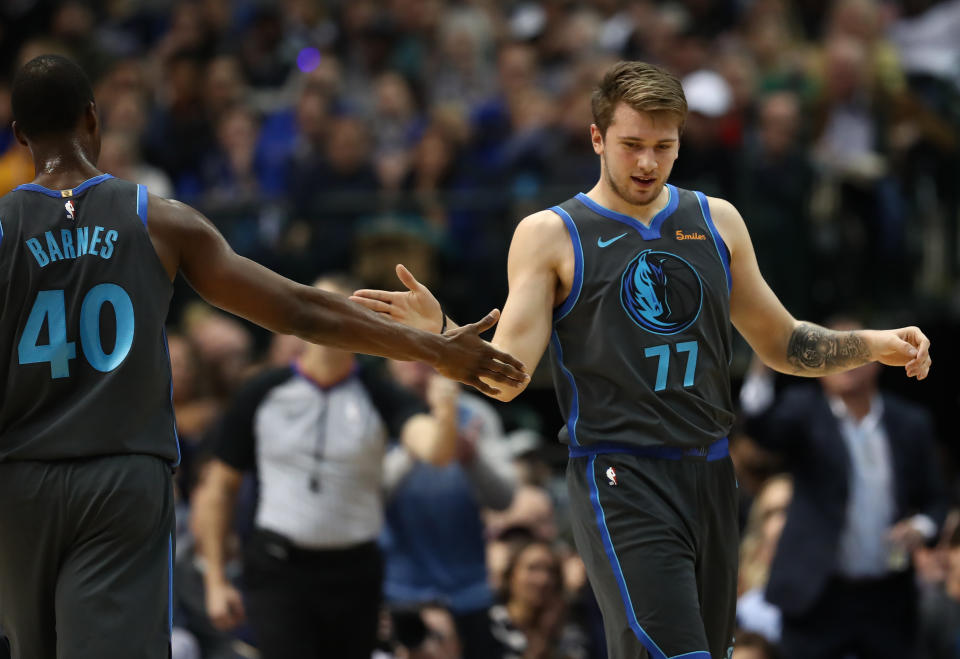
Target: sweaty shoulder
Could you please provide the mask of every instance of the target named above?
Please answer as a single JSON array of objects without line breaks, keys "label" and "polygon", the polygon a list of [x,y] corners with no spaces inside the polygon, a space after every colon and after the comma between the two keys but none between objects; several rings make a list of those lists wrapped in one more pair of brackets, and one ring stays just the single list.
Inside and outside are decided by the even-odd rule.
[{"label": "sweaty shoulder", "polygon": [[208,233],[215,231],[209,221],[200,213],[188,205],[175,200],[166,199],[149,194],[147,226],[153,244],[169,276],[173,279],[181,264],[181,256],[184,246],[201,242]]},{"label": "sweaty shoulder", "polygon": [[150,193],[148,204],[148,227],[156,221],[159,231],[169,231],[174,229],[187,227],[191,222],[202,221],[203,217],[200,213],[188,205],[176,200],[162,198]]},{"label": "sweaty shoulder", "polygon": [[716,227],[730,252],[731,258],[735,257],[738,249],[742,249],[744,245],[749,245],[749,237],[744,220],[734,205],[725,199],[707,196],[711,216]]}]

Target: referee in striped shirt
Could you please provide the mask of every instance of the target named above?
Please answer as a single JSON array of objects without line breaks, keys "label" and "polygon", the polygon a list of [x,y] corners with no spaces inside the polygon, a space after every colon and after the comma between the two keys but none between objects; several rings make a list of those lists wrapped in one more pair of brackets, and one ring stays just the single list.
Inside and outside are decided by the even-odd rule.
[{"label": "referee in striped shirt", "polygon": [[[216,627],[228,630],[249,617],[263,659],[305,659],[324,657],[369,659],[375,645],[383,575],[382,558],[376,541],[382,527],[384,500],[391,482],[400,479],[393,465],[409,462],[406,454],[437,464],[452,459],[456,438],[456,384],[447,380],[430,394],[428,406],[384,376],[359,366],[354,354],[311,344],[292,366],[265,371],[242,388],[221,422],[209,471],[195,496],[193,526],[204,563],[207,611]],[[225,577],[226,548],[238,491],[245,472],[255,472],[259,486],[253,531],[244,548],[244,595]],[[346,295],[356,289],[346,278],[331,276],[317,282],[318,288]],[[389,438],[400,438],[401,447],[389,448]]]}]

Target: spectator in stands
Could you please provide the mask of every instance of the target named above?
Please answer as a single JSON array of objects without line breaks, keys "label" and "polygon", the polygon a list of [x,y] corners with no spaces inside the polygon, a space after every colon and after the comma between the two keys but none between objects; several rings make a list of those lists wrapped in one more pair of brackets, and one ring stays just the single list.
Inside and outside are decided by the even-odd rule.
[{"label": "spectator in stands", "polygon": [[842,276],[837,278],[839,300],[834,303],[859,301],[866,292],[873,296],[872,301],[896,299],[905,294],[909,282],[903,245],[906,216],[902,191],[894,176],[890,138],[898,104],[892,88],[884,85],[872,68],[870,49],[861,39],[841,33],[829,37],[822,49],[823,70],[811,110],[812,133],[815,161],[822,175],[817,192],[816,218],[833,237],[832,258],[844,256],[833,268]]},{"label": "spectator in stands", "polygon": [[[842,659],[848,652],[879,659],[912,657],[917,634],[916,589],[909,556],[916,547],[935,538],[945,514],[946,505],[931,418],[925,409],[878,389],[879,368],[870,364],[844,373],[824,377],[817,383],[788,388],[774,401],[772,374],[755,371],[751,378],[767,378],[768,388],[753,387],[753,400],[743,397],[740,404],[749,416],[748,430],[759,444],[781,453],[794,482],[793,496],[770,572],[765,599],[780,608],[783,616],[782,646],[787,659]],[[835,330],[859,329],[859,323],[837,319],[827,325]]]},{"label": "spectator in stands", "polygon": [[[393,653],[389,655],[390,659],[461,659],[462,655],[461,645],[452,615],[445,607],[429,604],[416,609],[403,609],[391,611],[390,618],[393,637]],[[376,652],[373,659],[387,659]]]},{"label": "spectator in stands", "polygon": [[[505,509],[513,497],[515,481],[503,444],[500,419],[491,404],[474,395],[460,392],[456,400],[458,436],[452,460],[444,465],[430,464],[411,455],[409,471],[398,486],[387,508],[387,521],[382,542],[386,557],[385,596],[392,605],[413,606],[436,601],[449,608],[454,616],[466,659],[489,659],[496,657],[497,647],[490,632],[487,612],[494,600],[487,578],[482,508]],[[416,362],[390,362],[390,368],[397,382],[424,399],[439,377],[430,368]]]},{"label": "spectator in stands", "polygon": [[530,540],[515,548],[503,576],[499,603],[491,607],[490,614],[493,635],[503,650],[496,656],[507,659],[586,659],[586,635],[568,620],[569,609],[564,586],[564,577],[560,559],[549,543],[538,540]]},{"label": "spectator in stands", "polygon": [[315,265],[323,269],[344,269],[350,264],[353,245],[358,220],[371,214],[377,209],[378,180],[371,161],[372,153],[371,139],[367,127],[359,118],[351,116],[339,116],[328,122],[327,133],[321,150],[297,151],[291,163],[288,195],[296,216],[307,221],[311,231],[311,248]]},{"label": "spectator in stands", "polygon": [[671,176],[675,185],[730,199],[735,197],[735,169],[727,165],[736,159],[738,145],[725,144],[722,138],[722,129],[725,118],[733,108],[733,93],[727,81],[718,73],[709,69],[699,69],[682,78],[683,87],[689,111],[679,149],[677,161]]},{"label": "spectator in stands", "polygon": [[169,178],[162,170],[142,161],[133,135],[118,131],[108,131],[103,134],[101,141],[101,151],[98,166],[102,171],[146,186],[150,193],[165,198],[171,198],[173,194],[173,186]]},{"label": "spectator in stands", "polygon": [[788,90],[766,94],[758,100],[758,114],[755,128],[747,135],[736,173],[736,203],[747,223],[758,255],[758,263],[765,278],[790,310],[801,317],[809,314],[813,306],[812,296],[823,287],[810,285],[824,276],[814,263],[813,240],[814,228],[811,223],[811,200],[814,184],[814,171],[809,158],[801,147],[800,137],[802,110],[798,95]]},{"label": "spectator in stands", "polygon": [[375,101],[370,123],[372,127],[374,156],[378,158],[400,152],[407,152],[415,142],[423,128],[424,122],[409,84],[400,74],[388,71],[378,76],[374,82]]},{"label": "spectator in stands", "polygon": [[179,52],[163,62],[161,103],[154,107],[145,130],[144,155],[148,161],[164,169],[173,180],[175,185],[180,185],[181,177],[195,172],[198,165],[213,146],[213,131],[205,111],[202,94],[203,59],[189,52]]},{"label": "spectator in stands", "polygon": [[750,632],[737,632],[735,647],[733,652],[732,659],[780,659],[781,655],[776,646],[762,635]]},{"label": "spectator in stands", "polygon": [[[224,630],[240,623],[247,610],[263,659],[326,657],[368,659],[374,647],[381,595],[382,561],[376,542],[384,516],[385,472],[397,471],[386,463],[389,437],[400,438],[406,453],[427,461],[450,460],[456,431],[455,384],[442,379],[423,402],[358,363],[353,354],[311,344],[294,365],[266,371],[253,379],[239,392],[218,430],[213,460],[203,488],[195,495],[193,525],[206,566],[207,610],[214,624]],[[258,475],[259,490],[254,533],[246,542],[244,562],[244,599],[225,576],[225,544],[235,500],[244,472],[252,470]],[[351,284],[337,277],[318,281],[320,289],[346,294],[354,289]]]},{"label": "spectator in stands", "polygon": [[213,397],[223,404],[231,397],[236,389],[250,374],[253,362],[253,339],[249,329],[238,319],[227,315],[199,301],[190,302],[184,312],[182,322],[183,330],[195,353],[198,365],[203,374],[205,389],[204,393]]},{"label": "spectator in stands", "polygon": [[770,566],[786,519],[786,513],[792,494],[792,482],[789,476],[777,475],[766,481],[753,501],[741,545],[740,555],[737,612],[738,626],[746,631],[755,632],[774,642],[779,641],[781,634],[781,617],[779,609],[765,600],[764,594],[768,582]]},{"label": "spectator in stands", "polygon": [[248,90],[241,66],[237,58],[229,55],[218,55],[209,61],[205,68],[203,93],[205,106],[209,117],[215,121],[222,115],[233,108],[244,103],[247,99]]},{"label": "spectator in stands", "polygon": [[[945,555],[945,566],[942,582],[926,585],[921,602],[920,633],[920,647],[918,659],[957,659],[960,655],[960,526],[955,525],[939,550]],[[955,510],[952,515],[955,519],[959,511]]]}]

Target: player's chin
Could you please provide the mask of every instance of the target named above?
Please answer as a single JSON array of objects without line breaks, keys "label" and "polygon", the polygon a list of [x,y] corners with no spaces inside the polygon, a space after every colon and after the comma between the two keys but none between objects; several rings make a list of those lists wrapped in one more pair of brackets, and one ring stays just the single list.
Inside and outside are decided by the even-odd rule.
[{"label": "player's chin", "polygon": [[645,189],[635,189],[630,201],[637,205],[643,205],[653,202],[658,196],[663,186],[653,186]]}]

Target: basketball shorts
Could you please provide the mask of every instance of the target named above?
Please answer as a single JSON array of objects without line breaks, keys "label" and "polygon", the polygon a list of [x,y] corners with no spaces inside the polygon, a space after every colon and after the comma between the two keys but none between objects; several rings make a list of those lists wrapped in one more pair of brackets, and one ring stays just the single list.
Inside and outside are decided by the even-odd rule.
[{"label": "basketball shorts", "polygon": [[725,439],[704,450],[612,446],[572,449],[567,472],[574,537],[603,616],[610,659],[729,659],[732,655],[735,620],[739,533],[737,484]]},{"label": "basketball shorts", "polygon": [[168,659],[170,649],[174,504],[170,465],[155,456],[123,455],[57,462],[0,462],[0,625],[8,635],[14,659]]}]

